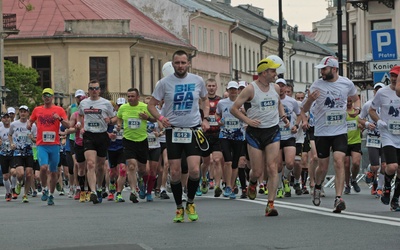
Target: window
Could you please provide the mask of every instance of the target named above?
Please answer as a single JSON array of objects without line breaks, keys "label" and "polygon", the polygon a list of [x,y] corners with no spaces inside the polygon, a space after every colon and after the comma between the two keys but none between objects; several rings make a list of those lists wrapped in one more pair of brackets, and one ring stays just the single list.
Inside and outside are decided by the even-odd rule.
[{"label": "window", "polygon": [[356,31],[357,33],[357,28],[356,23],[354,23],[350,26],[352,26],[352,59],[353,61],[357,61],[357,35]]},{"label": "window", "polygon": [[247,72],[247,56],[246,49],[245,47],[243,51],[244,59],[244,72]]},{"label": "window", "polygon": [[241,72],[242,70],[242,50],[240,45],[239,48],[239,68],[238,68]]},{"label": "window", "polygon": [[131,56],[131,87],[134,88],[135,86],[135,76],[136,78],[135,69],[135,65],[136,67],[135,60],[136,57],[135,56]]},{"label": "window", "polygon": [[309,81],[309,71],[308,62],[306,62],[306,70],[305,71],[306,75],[306,79],[305,80],[307,84]]},{"label": "window", "polygon": [[[315,65],[316,64],[312,63],[312,72],[316,72],[315,71],[314,68],[315,70]],[[312,76],[312,82],[316,81],[315,80],[315,73],[313,73]]]},{"label": "window", "polygon": [[224,50],[224,54],[222,55],[227,56],[228,56],[228,42],[227,33],[224,33],[224,44],[223,42]]},{"label": "window", "polygon": [[143,76],[144,72],[143,65],[144,67],[143,62],[143,57],[139,57],[139,92],[142,93],[143,93]]},{"label": "window", "polygon": [[252,66],[253,74],[255,70],[256,72],[256,67],[255,66],[257,63],[255,55],[255,53],[253,50],[253,68]]},{"label": "window", "polygon": [[49,56],[33,56],[32,59],[32,68],[36,69],[39,74],[38,84],[43,88],[51,88],[51,57]]},{"label": "window", "polygon": [[162,79],[163,78],[162,71],[163,63],[162,65],[162,60],[158,60],[158,79],[156,80]]},{"label": "window", "polygon": [[12,62],[16,64],[18,64],[18,57],[16,56],[12,56],[10,57],[4,57],[4,60],[7,60]]},{"label": "window", "polygon": [[210,31],[210,53],[214,53],[214,31],[212,28]]},{"label": "window", "polygon": [[234,49],[235,47],[235,68],[237,71],[238,67],[238,56],[237,45],[236,43]]},{"label": "window", "polygon": [[202,27],[199,27],[198,30],[198,49],[199,51],[203,51],[202,40],[202,34],[203,36],[202,31]]},{"label": "window", "polygon": [[252,70],[251,65],[251,52],[250,48],[248,52],[249,60],[249,71],[251,71]]},{"label": "window", "polygon": [[302,82],[302,71],[303,73],[302,68],[302,63],[300,60],[299,65],[299,81]]},{"label": "window", "polygon": [[90,57],[89,60],[89,68],[90,80],[98,80],[100,84],[100,88],[101,88],[103,92],[108,91],[107,78],[108,78],[107,71],[107,57]]},{"label": "window", "polygon": [[293,60],[293,81],[296,81],[296,66],[295,68],[296,64],[295,65],[296,61]]},{"label": "window", "polygon": [[222,55],[223,55],[223,36],[222,32],[219,32],[219,53],[217,54]]},{"label": "window", "polygon": [[260,57],[258,52],[257,51],[257,56],[256,63],[257,65],[260,60],[260,58],[258,57]]},{"label": "window", "polygon": [[150,77],[151,93],[152,93],[154,89],[155,84],[154,81],[154,73],[155,75],[154,69],[155,67],[154,62],[154,58],[150,58]]},{"label": "window", "polygon": [[204,28],[203,31],[203,50],[204,52],[208,52],[207,49],[207,28]]},{"label": "window", "polygon": [[191,25],[191,41],[192,45],[196,46],[195,45],[195,41],[196,43],[195,36],[195,30],[196,32],[195,27],[194,25]]}]

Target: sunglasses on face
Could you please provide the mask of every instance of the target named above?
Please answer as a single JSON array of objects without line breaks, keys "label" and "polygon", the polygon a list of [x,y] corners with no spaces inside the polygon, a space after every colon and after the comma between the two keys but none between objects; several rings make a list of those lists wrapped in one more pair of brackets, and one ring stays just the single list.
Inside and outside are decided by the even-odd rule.
[{"label": "sunglasses on face", "polygon": [[89,87],[89,90],[99,90],[101,88],[99,87]]},{"label": "sunglasses on face", "polygon": [[48,98],[50,98],[54,95],[48,94],[43,94],[43,97]]}]

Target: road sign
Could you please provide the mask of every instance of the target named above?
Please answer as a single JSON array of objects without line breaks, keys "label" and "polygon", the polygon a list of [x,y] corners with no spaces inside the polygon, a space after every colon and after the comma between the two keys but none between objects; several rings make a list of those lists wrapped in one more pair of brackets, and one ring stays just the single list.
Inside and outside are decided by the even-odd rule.
[{"label": "road sign", "polygon": [[385,84],[385,85],[389,85],[390,83],[390,76],[388,71],[384,71],[386,72],[374,72],[373,75],[374,80],[374,84],[378,82],[381,82]]},{"label": "road sign", "polygon": [[397,59],[397,49],[396,44],[395,29],[387,29],[385,30],[372,30],[371,33],[371,40],[373,59],[375,61],[390,60]]},{"label": "road sign", "polygon": [[370,71],[373,72],[383,72],[390,71],[391,68],[397,65],[400,65],[400,61],[398,60],[394,61],[374,61],[370,62]]}]

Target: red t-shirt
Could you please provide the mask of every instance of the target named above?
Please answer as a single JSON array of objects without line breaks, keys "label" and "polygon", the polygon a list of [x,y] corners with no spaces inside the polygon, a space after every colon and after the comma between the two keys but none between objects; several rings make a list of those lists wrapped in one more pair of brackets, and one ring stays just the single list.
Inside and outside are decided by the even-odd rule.
[{"label": "red t-shirt", "polygon": [[31,123],[36,121],[37,129],[37,138],[36,145],[60,145],[60,138],[59,134],[60,126],[60,120],[53,118],[53,114],[57,113],[62,119],[68,119],[65,110],[61,107],[53,105],[49,108],[45,108],[44,106],[39,106],[34,109],[30,117]]}]

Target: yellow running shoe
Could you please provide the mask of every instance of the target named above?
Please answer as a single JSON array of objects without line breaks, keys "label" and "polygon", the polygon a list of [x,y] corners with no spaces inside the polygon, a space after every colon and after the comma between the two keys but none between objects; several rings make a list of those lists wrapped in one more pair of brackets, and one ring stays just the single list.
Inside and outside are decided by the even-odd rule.
[{"label": "yellow running shoe", "polygon": [[275,197],[279,198],[283,198],[284,197],[282,188],[278,188],[277,192],[277,196]]},{"label": "yellow running shoe", "polygon": [[28,203],[29,202],[27,196],[28,195],[24,195],[22,201],[24,203]]},{"label": "yellow running shoe", "polygon": [[195,204],[191,204],[189,202],[186,206],[186,212],[188,216],[188,219],[191,221],[197,221],[198,219],[198,214],[196,212],[195,208]]},{"label": "yellow running shoe", "polygon": [[173,220],[174,223],[177,223],[184,222],[184,209],[182,208],[180,208],[176,210],[176,214]]},{"label": "yellow running shoe", "polygon": [[85,199],[87,203],[88,201],[89,203],[90,199],[91,192],[89,191],[86,192],[86,196]]},{"label": "yellow running shoe", "polygon": [[86,200],[86,192],[85,191],[81,191],[80,194],[79,198],[79,202],[84,203]]}]

